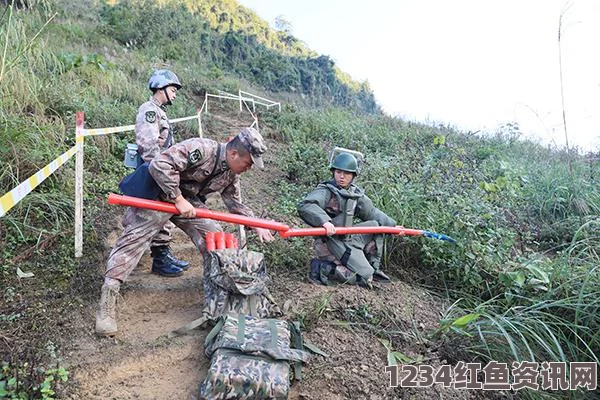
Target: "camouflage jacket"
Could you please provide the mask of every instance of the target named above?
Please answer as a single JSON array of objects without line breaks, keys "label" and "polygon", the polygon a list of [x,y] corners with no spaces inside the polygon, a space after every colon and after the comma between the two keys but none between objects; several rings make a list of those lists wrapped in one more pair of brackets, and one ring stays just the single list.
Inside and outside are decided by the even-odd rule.
[{"label": "camouflage jacket", "polygon": [[220,144],[210,139],[192,138],[183,141],[172,146],[155,157],[149,165],[149,172],[163,192],[162,199],[173,202],[177,196],[182,195],[195,206],[204,206],[201,198],[210,193],[220,193],[224,203],[230,212],[253,217],[252,211],[241,202],[240,182],[239,175],[233,173],[229,168],[226,161],[226,144]]},{"label": "camouflage jacket", "polygon": [[135,127],[136,143],[138,146],[138,152],[144,161],[149,162],[163,149],[170,147],[173,143],[172,129],[165,112],[160,106],[153,96],[150,100],[141,105],[137,114]]},{"label": "camouflage jacket", "polygon": [[356,199],[356,205],[354,209],[354,218],[363,221],[373,220],[378,222],[380,226],[396,226],[396,221],[374,206],[370,198],[366,195],[362,189],[352,183],[348,189],[343,189],[337,186],[334,180],[321,182],[315,190],[305,197],[299,204],[297,208],[300,217],[308,224],[314,227],[321,227],[324,223],[329,222],[336,226],[344,226],[346,205],[349,199]]}]

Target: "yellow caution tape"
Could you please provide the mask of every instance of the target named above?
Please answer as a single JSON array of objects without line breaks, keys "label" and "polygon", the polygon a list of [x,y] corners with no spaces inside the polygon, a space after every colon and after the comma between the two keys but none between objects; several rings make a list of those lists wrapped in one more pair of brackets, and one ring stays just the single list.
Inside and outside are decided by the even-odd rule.
[{"label": "yellow caution tape", "polygon": [[[4,216],[6,213],[20,201],[75,154],[77,144],[61,155],[9,192],[4,195],[0,198],[0,217]],[[114,133],[130,131],[135,130],[135,125],[122,126],[106,128],[86,129],[82,129],[82,135],[76,137],[76,143],[83,143],[85,136],[89,136],[104,135]],[[171,123],[175,123],[199,118],[197,114],[192,116],[184,117],[170,120]]]},{"label": "yellow caution tape", "polygon": [[[122,126],[106,128],[84,129],[83,132],[83,136],[89,136],[104,135],[114,133],[132,131],[135,129],[135,125],[129,125],[125,126]],[[189,120],[198,118],[198,115],[192,115],[194,116],[183,117],[171,120],[168,121],[171,123],[175,123]]]},{"label": "yellow caution tape", "polygon": [[4,195],[0,199],[0,217],[4,216],[8,211],[41,183],[67,161],[75,154],[77,145],[76,145],[58,157],[12,190]]},{"label": "yellow caution tape", "polygon": [[83,136],[89,136],[102,135],[114,133],[121,132],[131,131],[135,129],[135,125],[126,125],[128,126],[123,126],[107,128],[85,129],[83,131]]},{"label": "yellow caution tape", "polygon": [[175,123],[198,118],[198,115],[194,115],[192,116],[184,117],[173,119],[174,120],[169,120],[170,123]]}]

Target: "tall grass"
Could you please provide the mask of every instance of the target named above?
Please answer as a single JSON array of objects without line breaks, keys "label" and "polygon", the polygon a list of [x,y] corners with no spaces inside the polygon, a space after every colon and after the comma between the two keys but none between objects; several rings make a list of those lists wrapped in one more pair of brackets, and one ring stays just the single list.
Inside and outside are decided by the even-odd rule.
[{"label": "tall grass", "polygon": [[[413,273],[399,273],[435,287],[457,301],[441,320],[437,338],[448,342],[455,356],[459,350],[472,360],[505,362],[520,361],[598,362],[600,355],[600,319],[600,219],[598,177],[585,158],[572,155],[574,176],[570,176],[562,153],[499,134],[493,137],[473,138],[443,127],[431,127],[378,117],[364,119],[340,109],[316,112],[292,110],[282,115],[274,115],[268,120],[290,145],[284,157],[288,180],[307,191],[320,180],[328,179],[327,154],[334,145],[364,151],[367,159],[357,180],[377,205],[405,226],[443,232],[457,239],[458,245],[421,239],[395,238],[388,240],[388,268],[394,264]],[[526,391],[518,396],[537,398],[581,398],[582,392],[556,394]]]},{"label": "tall grass", "polygon": [[[446,332],[446,337],[453,345],[463,349],[477,359],[488,361],[494,360],[510,364],[514,361],[561,362],[586,361],[600,365],[600,272],[600,218],[595,217],[580,227],[569,246],[540,267],[549,272],[548,287],[542,292],[507,293],[482,303],[475,298],[459,301],[447,310],[439,332]],[[554,398],[581,398],[592,393],[574,392],[556,394]],[[466,324],[456,327],[456,322],[467,315],[472,316]]]},{"label": "tall grass", "polygon": [[[3,7],[0,31],[0,111],[0,195],[7,192],[51,161],[70,146],[64,142],[64,126],[60,119],[45,115],[44,94],[49,85],[48,72],[56,70],[60,63],[53,53],[47,51],[47,43],[43,37],[43,32],[54,19],[55,14],[49,11],[47,2],[31,3],[38,11],[18,10],[14,7]],[[0,227],[5,235],[2,258],[10,260],[22,245],[26,247],[37,242],[45,231],[57,232],[72,214],[72,204],[52,189],[69,187],[61,180],[61,174],[57,173],[46,181],[42,188],[28,196],[0,222]]]},{"label": "tall grass", "polygon": [[37,96],[45,85],[40,76],[40,72],[56,66],[56,60],[53,54],[44,51],[44,44],[40,36],[49,23],[53,20],[55,14],[48,16],[44,13],[32,13],[28,11],[18,10],[14,7],[2,7],[0,30],[0,100],[2,115],[11,112],[26,112],[30,114],[41,110],[41,105]]},{"label": "tall grass", "polygon": [[[339,109],[328,109],[315,112],[292,109],[283,114],[268,116],[265,122],[272,124],[289,145],[288,150],[281,156],[288,181],[308,190],[321,180],[328,179],[327,154],[336,145],[365,152],[366,160],[357,181],[377,204],[404,226],[443,232],[458,239],[457,246],[422,240],[394,239],[391,246],[414,249],[399,253],[402,257],[419,252],[419,263],[434,267],[430,275],[444,278],[446,287],[493,297],[505,290],[505,285],[498,281],[498,271],[508,272],[521,268],[521,261],[535,255],[537,250],[564,248],[585,219],[598,214],[598,187],[583,172],[573,179],[566,173],[566,165],[560,154],[528,142],[520,142],[501,134],[494,137],[478,138],[469,137],[446,127],[434,127],[374,116],[367,119]],[[583,158],[574,159],[575,171],[587,168]]]}]

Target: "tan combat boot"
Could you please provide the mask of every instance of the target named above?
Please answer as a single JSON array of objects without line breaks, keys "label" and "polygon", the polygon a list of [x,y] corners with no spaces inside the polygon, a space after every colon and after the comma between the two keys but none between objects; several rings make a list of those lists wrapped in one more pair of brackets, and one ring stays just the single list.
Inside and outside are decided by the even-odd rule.
[{"label": "tan combat boot", "polygon": [[116,301],[119,290],[119,285],[109,285],[105,283],[102,287],[101,300],[100,298],[99,309],[96,313],[96,324],[95,329],[97,334],[101,336],[113,336],[117,333],[116,310]]}]

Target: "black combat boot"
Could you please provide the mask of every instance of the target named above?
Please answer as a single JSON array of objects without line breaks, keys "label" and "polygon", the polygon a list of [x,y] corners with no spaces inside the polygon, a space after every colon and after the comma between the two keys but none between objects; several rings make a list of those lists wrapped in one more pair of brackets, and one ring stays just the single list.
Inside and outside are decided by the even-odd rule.
[{"label": "black combat boot", "polygon": [[183,269],[172,263],[168,256],[168,246],[156,246],[152,248],[153,265],[152,263],[152,273],[167,277],[177,277],[183,274]]},{"label": "black combat boot", "polygon": [[189,262],[182,260],[178,259],[171,251],[170,247],[166,245],[167,249],[167,257],[172,264],[180,268],[184,271],[188,270],[190,266]]},{"label": "black combat boot", "polygon": [[321,279],[320,273],[321,261],[317,259],[312,259],[310,265],[310,270],[308,275],[308,279],[311,283],[316,284],[322,284]]}]

